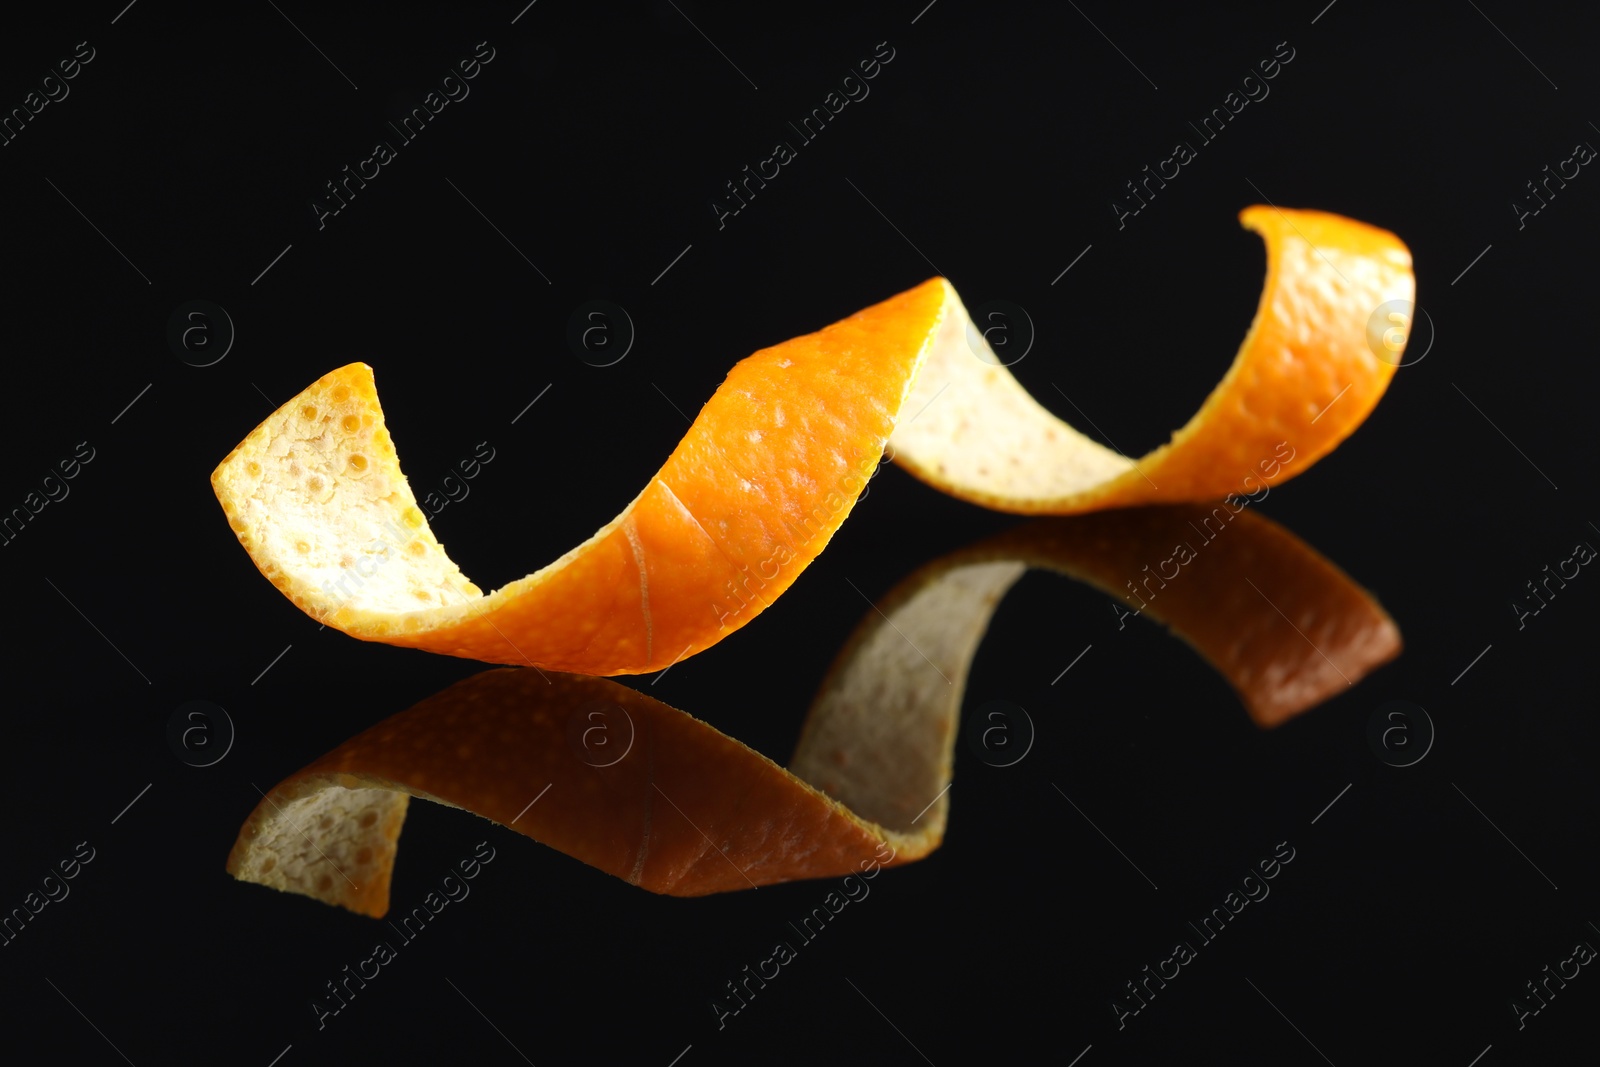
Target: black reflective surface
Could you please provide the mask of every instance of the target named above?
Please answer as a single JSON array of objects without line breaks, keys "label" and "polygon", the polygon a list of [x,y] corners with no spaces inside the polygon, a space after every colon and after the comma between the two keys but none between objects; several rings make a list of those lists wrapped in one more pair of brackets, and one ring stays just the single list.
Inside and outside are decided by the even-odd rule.
[{"label": "black reflective surface", "polygon": [[[331,12],[273,3],[229,12],[143,1],[13,20],[1,41],[8,347],[2,513],[21,508],[0,551],[10,601],[0,909],[23,909],[0,948],[9,1040],[73,1063],[604,1062],[991,1062],[1550,1063],[1588,1047],[1595,1010],[1596,884],[1591,545],[1600,545],[1593,470],[1592,307],[1594,72],[1579,16],[1558,8],[1464,5],[1424,17],[1356,1],[1170,14],[1109,5],[998,10],[946,1],[875,7],[505,4],[421,16],[378,5]],[[1386,397],[1351,440],[1260,506],[1379,598],[1405,637],[1400,657],[1277,730],[1258,730],[1223,677],[1147,619],[1122,621],[1105,593],[1035,571],[1007,595],[975,660],[964,707],[1021,706],[1035,733],[1025,758],[1002,767],[958,743],[946,843],[928,860],[884,872],[811,940],[790,929],[836,887],[831,879],[688,900],[654,896],[460,811],[414,805],[392,891],[410,909],[485,841],[496,851],[471,888],[320,1028],[311,1002],[390,935],[384,923],[232,880],[222,862],[261,791],[373,723],[482,668],[478,664],[355,641],[306,617],[261,578],[228,529],[206,480],[215,463],[276,406],[336,365],[370,362],[411,485],[438,501],[431,525],[469,577],[489,589],[557,558],[633,499],[735,360],[945,273],[971,308],[1023,309],[1033,344],[1011,369],[1040,401],[1099,440],[1139,455],[1188,419],[1231,361],[1258,300],[1264,255],[1235,213],[1258,201],[1335,211],[1394,230],[1414,251],[1422,319]],[[889,464],[817,563],[762,619],[662,676],[624,679],[783,762],[821,675],[868,605],[917,566],[1022,521],[946,498]],[[734,1015],[713,1007],[781,941],[795,956]],[[1169,160],[1180,169],[1134,215],[1126,188]],[[853,95],[818,133],[794,129],[836,89]],[[735,214],[724,183],[779,168]],[[436,89],[436,113],[395,130]]]}]

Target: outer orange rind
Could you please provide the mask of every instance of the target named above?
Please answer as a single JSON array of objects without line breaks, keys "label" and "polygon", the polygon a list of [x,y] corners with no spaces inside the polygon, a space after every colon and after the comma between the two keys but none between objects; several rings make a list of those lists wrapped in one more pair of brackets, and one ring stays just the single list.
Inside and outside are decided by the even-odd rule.
[{"label": "outer orange rind", "polygon": [[841,525],[891,440],[897,460],[918,477],[960,498],[1009,512],[1067,514],[1153,502],[1213,499],[1291,478],[1333,448],[1365,418],[1382,394],[1397,361],[1380,359],[1366,346],[1366,321],[1379,304],[1414,296],[1409,253],[1394,235],[1332,214],[1253,207],[1240,218],[1266,240],[1269,268],[1258,314],[1234,364],[1194,418],[1165,446],[1135,461],[1081,436],[1035,402],[1004,367],[973,352],[971,323],[953,288],[939,277],[822,330],[758,352],[736,365],[655,477],[615,519],[552,564],[486,595],[465,577],[434,538],[399,465],[367,365],[354,363],[326,375],[264,421],[216,468],[211,481],[231,525],[262,573],[308,614],[355,637],[475,659],[599,675],[656,671],[710,646],[753,619],[795,580]]},{"label": "outer orange rind", "polygon": [[1218,507],[1136,509],[1075,519],[1043,520],[944,557],[912,573],[867,613],[819,688],[788,770],[696,719],[615,682],[572,674],[499,669],[470,677],[355,737],[273,788],[245,822],[227,862],[236,877],[383,917],[398,840],[411,796],[473,811],[647,890],[693,897],[799,879],[859,875],[922,858],[941,845],[946,827],[957,723],[970,665],[1000,599],[1027,567],[1045,567],[1127,597],[1182,543],[1195,554],[1145,595],[1144,610],[1198,650],[1232,685],[1258,725],[1271,726],[1344,689],[1399,651],[1398,629],[1375,601],[1314,550],[1268,519]]}]

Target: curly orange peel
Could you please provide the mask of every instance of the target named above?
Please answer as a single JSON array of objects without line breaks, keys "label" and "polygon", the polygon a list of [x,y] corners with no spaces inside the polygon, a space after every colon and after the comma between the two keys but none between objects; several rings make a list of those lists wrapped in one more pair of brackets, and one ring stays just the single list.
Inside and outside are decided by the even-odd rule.
[{"label": "curly orange peel", "polygon": [[[232,527],[261,572],[308,614],[355,637],[491,662],[601,675],[655,672],[716,643],[754,618],[797,578],[847,516],[888,444],[905,469],[949,494],[994,509],[1022,513],[1069,514],[1148,503],[1205,500],[1250,490],[1240,471],[1269,484],[1298,474],[1348,436],[1378,403],[1398,360],[1381,358],[1366,344],[1367,319],[1382,303],[1414,297],[1409,252],[1393,234],[1336,215],[1257,206],[1240,215],[1266,241],[1268,270],[1256,318],[1231,368],[1194,417],[1167,444],[1134,461],[1092,442],[1040,406],[986,349],[950,283],[939,277],[810,335],[758,351],[734,367],[647,487],[596,534],[552,563],[487,595],[466,578],[435,539],[400,467],[368,366],[357,362],[327,374],[265,420],[217,466],[211,481]],[[1283,441],[1294,450],[1291,465],[1273,459]]]}]

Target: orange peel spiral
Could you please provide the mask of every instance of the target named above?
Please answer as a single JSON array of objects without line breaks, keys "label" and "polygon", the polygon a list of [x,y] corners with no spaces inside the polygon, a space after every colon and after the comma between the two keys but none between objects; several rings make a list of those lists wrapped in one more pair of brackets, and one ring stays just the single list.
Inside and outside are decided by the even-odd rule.
[{"label": "orange peel spiral", "polygon": [[[1230,369],[1190,421],[1150,454],[1133,460],[1093,442],[1047,411],[989,354],[950,283],[939,277],[812,334],[761,350],[735,365],[658,472],[618,516],[551,564],[486,594],[464,576],[434,536],[401,469],[368,366],[356,362],[327,374],[262,422],[216,468],[211,481],[234,532],[262,573],[308,615],[359,638],[485,661],[596,675],[651,673],[703,650],[747,624],[791,585],[844,521],[888,445],[906,470],[953,496],[1002,511],[1062,515],[1151,503],[1210,500],[1243,491],[1241,471],[1270,485],[1295,476],[1334,448],[1365,419],[1384,392],[1398,360],[1380,357],[1367,343],[1367,319],[1382,304],[1415,296],[1409,251],[1390,233],[1337,215],[1256,206],[1240,216],[1267,244],[1267,275],[1256,317]],[[1288,464],[1274,458],[1282,441],[1294,451]]]}]

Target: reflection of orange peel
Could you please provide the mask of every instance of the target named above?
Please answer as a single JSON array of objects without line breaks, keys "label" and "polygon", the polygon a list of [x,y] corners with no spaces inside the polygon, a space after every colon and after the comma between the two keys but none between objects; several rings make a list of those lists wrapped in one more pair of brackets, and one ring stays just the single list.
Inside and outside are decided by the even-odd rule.
[{"label": "reflection of orange peel", "polygon": [[1115,592],[1187,541],[1196,554],[1147,601],[1145,610],[1201,652],[1229,681],[1259,724],[1271,726],[1343,689],[1399,651],[1398,631],[1380,607],[1327,560],[1269,519],[1192,506],[1040,521],[937,560],[908,577],[868,613],[837,659],[809,712],[789,771],[688,715],[612,681],[570,674],[497,669],[469,678],[362,733],[279,784],[245,822],[227,864],[234,876],[381,917],[386,913],[393,860],[409,800],[414,795],[477,813],[648,890],[691,897],[798,879],[833,876],[921,859],[940,845],[945,828],[957,719],[970,663],[1002,595],[1029,566],[1048,568]]},{"label": "reflection of orange peel", "polygon": [[618,517],[549,566],[485,595],[461,574],[431,532],[400,467],[367,365],[351,364],[324,376],[258,426],[217,468],[211,480],[232,527],[261,571],[305,612],[356,637],[488,661],[604,675],[656,671],[715,643],[752,619],[788,587],[842,524],[889,442],[899,463],[927,482],[967,501],[1018,513],[1071,514],[1139,504],[1207,500],[1247,491],[1286,441],[1297,459],[1275,475],[1290,478],[1332,449],[1368,416],[1400,358],[1380,359],[1366,344],[1367,321],[1379,304],[1414,297],[1409,253],[1394,235],[1332,214],[1252,207],[1240,218],[1266,240],[1268,268],[1261,304],[1235,362],[1196,415],[1164,446],[1135,461],[1100,446],[1050,414],[987,352],[951,285],[938,277],[814,334],[759,351],[735,366],[660,471]]}]

